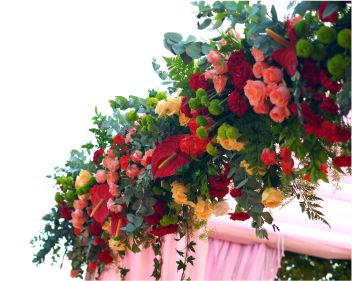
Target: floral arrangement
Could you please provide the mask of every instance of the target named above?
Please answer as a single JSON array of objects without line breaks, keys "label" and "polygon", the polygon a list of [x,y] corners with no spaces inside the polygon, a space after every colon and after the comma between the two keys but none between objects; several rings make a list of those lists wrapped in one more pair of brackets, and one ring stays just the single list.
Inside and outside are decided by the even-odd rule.
[{"label": "floral arrangement", "polygon": [[[153,247],[156,257],[151,275],[159,280],[162,263],[160,258],[163,236],[174,233],[179,238],[186,237],[187,249],[178,252],[180,259],[177,263],[178,269],[184,271],[188,263],[194,263],[192,235],[196,229],[206,229],[206,222],[211,216],[227,215],[233,221],[250,219],[258,237],[267,238],[266,224],[272,224],[275,231],[279,228],[273,222],[270,209],[290,203],[293,198],[297,198],[302,209],[310,218],[327,222],[319,208],[319,198],[314,193],[318,180],[338,184],[339,177],[351,171],[350,130],[347,116],[350,110],[351,8],[344,2],[302,2],[295,6],[292,17],[279,22],[274,5],[269,13],[263,4],[250,5],[246,2],[216,2],[210,6],[201,1],[192,4],[198,8],[198,29],[219,29],[219,36],[207,42],[201,42],[191,35],[185,41],[179,33],[165,33],[164,44],[175,56],[165,59],[167,71],[163,71],[157,62],[153,60],[153,68],[163,81],[165,91],[150,90],[146,99],[131,96],[127,98],[118,96],[110,102],[113,112],[112,116],[105,116],[97,111],[93,120],[95,127],[89,130],[95,135],[96,142],[83,145],[81,151],[73,150],[64,168],[56,168],[54,176],[58,190],[55,197],[56,205],[43,219],[47,222],[43,234],[33,239],[32,244],[39,244],[40,248],[33,261],[37,264],[43,263],[46,255],[51,252],[53,263],[59,258],[61,246],[72,263],[71,277],[82,277],[86,267],[89,272],[102,271],[105,265],[122,258],[129,251],[138,252],[144,247]],[[245,24],[244,35],[240,36],[236,31],[236,24]],[[230,207],[225,196],[235,197],[236,205]],[[128,269],[120,266],[121,277],[127,275]]]}]

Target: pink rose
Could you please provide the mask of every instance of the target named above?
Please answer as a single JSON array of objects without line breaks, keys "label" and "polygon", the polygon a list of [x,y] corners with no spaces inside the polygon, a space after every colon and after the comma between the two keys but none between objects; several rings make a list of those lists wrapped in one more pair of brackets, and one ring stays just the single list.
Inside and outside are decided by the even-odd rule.
[{"label": "pink rose", "polygon": [[244,88],[244,93],[247,98],[252,106],[256,106],[260,104],[263,104],[265,96],[266,96],[266,88],[265,84],[261,81],[257,80],[258,81],[248,80]]},{"label": "pink rose", "polygon": [[108,184],[111,183],[117,183],[119,179],[119,175],[115,172],[108,172],[107,175],[106,174]]},{"label": "pink rose", "polygon": [[225,46],[227,43],[225,39],[223,37],[219,42],[219,43],[221,46]]},{"label": "pink rose", "polygon": [[136,150],[132,156],[130,158],[133,162],[138,163],[142,157],[142,152],[138,150]]},{"label": "pink rose", "polygon": [[289,89],[287,87],[281,86],[274,90],[270,93],[270,102],[280,107],[286,107],[291,97]]},{"label": "pink rose", "polygon": [[290,113],[287,107],[284,107],[274,106],[270,112],[270,116],[272,120],[279,123],[283,122],[284,119],[289,117]]},{"label": "pink rose", "polygon": [[79,209],[81,210],[87,207],[87,201],[85,200],[74,200],[73,205],[74,209]]},{"label": "pink rose", "polygon": [[263,70],[263,78],[265,83],[269,84],[273,84],[277,83],[281,81],[283,77],[283,73],[282,72],[279,68],[275,67],[269,67]]},{"label": "pink rose", "polygon": [[261,78],[263,75],[263,70],[269,67],[267,63],[259,61],[257,61],[253,66],[253,70],[252,68],[253,73],[256,78]]},{"label": "pink rose", "polygon": [[251,53],[254,58],[256,62],[260,62],[264,61],[265,58],[263,53],[262,51],[258,49],[253,47],[251,51]]},{"label": "pink rose", "polygon": [[87,219],[84,215],[83,211],[79,209],[77,209],[71,214],[72,216],[72,223],[73,227],[79,229],[80,231],[83,227],[84,222],[85,223]]},{"label": "pink rose", "polygon": [[221,56],[220,52],[216,51],[210,51],[207,57],[209,63],[213,64],[214,65],[219,65],[222,59],[222,54]]},{"label": "pink rose", "polygon": [[257,105],[253,107],[254,112],[256,112],[258,114],[267,114],[269,111],[269,104],[267,100],[265,100],[261,103],[260,103]]},{"label": "pink rose", "polygon": [[223,74],[227,73],[228,70],[227,65],[228,64],[224,63],[221,65],[216,65],[214,66],[214,70],[219,74]]},{"label": "pink rose", "polygon": [[113,172],[117,170],[119,167],[119,160],[115,157],[113,158],[108,156],[107,156],[104,158],[102,164],[103,162],[103,167],[107,168],[109,171],[113,171]]},{"label": "pink rose", "polygon": [[109,187],[109,191],[112,196],[116,197],[120,197],[121,194],[118,188],[118,185],[117,185],[113,183],[108,183]]},{"label": "pink rose", "polygon": [[212,80],[215,76],[217,73],[215,70],[216,69],[213,69],[205,71],[204,75],[205,79],[208,79],[206,80],[210,79]]},{"label": "pink rose", "polygon": [[120,205],[116,205],[114,201],[110,198],[107,203],[107,207],[109,211],[114,213],[118,213],[122,211],[122,206]]},{"label": "pink rose", "polygon": [[101,184],[105,183],[107,179],[105,170],[101,169],[99,170],[97,170],[95,177],[96,181]]},{"label": "pink rose", "polygon": [[140,174],[140,170],[138,169],[137,165],[133,164],[129,167],[131,168],[126,171],[126,175],[132,179],[133,179],[139,175]]},{"label": "pink rose", "polygon": [[228,78],[227,76],[223,75],[216,75],[213,79],[214,87],[218,95],[222,93],[225,88]]}]

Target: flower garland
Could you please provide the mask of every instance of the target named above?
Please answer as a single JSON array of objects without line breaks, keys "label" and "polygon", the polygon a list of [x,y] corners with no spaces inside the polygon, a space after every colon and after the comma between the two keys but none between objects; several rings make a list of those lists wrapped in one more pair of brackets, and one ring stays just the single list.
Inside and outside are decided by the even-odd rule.
[{"label": "flower garland", "polygon": [[[184,274],[187,263],[193,263],[194,242],[190,239],[195,230],[202,229],[211,216],[228,215],[230,220],[241,221],[251,219],[258,238],[268,237],[264,225],[274,223],[269,209],[280,206],[296,197],[309,218],[327,222],[319,209],[319,199],[314,192],[318,180],[338,182],[340,176],[351,170],[350,127],[346,120],[350,109],[350,61],[351,37],[350,24],[351,8],[344,2],[302,2],[295,7],[293,17],[283,22],[279,21],[274,6],[271,10],[271,16],[267,16],[265,6],[258,4],[250,6],[245,2],[238,3],[225,1],[207,5],[203,2],[194,3],[198,8],[199,29],[203,29],[213,24],[213,29],[219,29],[228,18],[231,25],[209,44],[190,37],[185,41],[178,33],[166,33],[164,40],[165,46],[177,56],[165,59],[169,72],[161,71],[157,62],[153,62],[154,69],[169,87],[167,92],[150,91],[146,99],[131,96],[127,99],[118,95],[112,102],[113,117],[97,113],[93,120],[96,127],[89,130],[95,134],[97,144],[84,144],[81,152],[74,150],[64,168],[57,168],[53,176],[57,183],[56,204],[50,213],[42,218],[47,222],[43,236],[34,238],[33,243],[40,242],[42,246],[32,262],[43,263],[46,255],[52,251],[54,262],[60,253],[61,240],[65,241],[65,252],[72,263],[71,277],[81,277],[86,267],[89,272],[101,272],[108,263],[117,262],[123,279],[128,271],[119,262],[128,251],[139,252],[142,247],[152,246],[155,254],[153,276],[158,280],[161,276],[162,257],[161,252],[163,236],[174,233],[180,238],[185,236],[187,243],[185,251],[178,251],[181,258],[176,265]],[[236,24],[244,22],[246,26],[244,39],[235,30]],[[231,210],[226,198],[228,193],[237,203]]]}]

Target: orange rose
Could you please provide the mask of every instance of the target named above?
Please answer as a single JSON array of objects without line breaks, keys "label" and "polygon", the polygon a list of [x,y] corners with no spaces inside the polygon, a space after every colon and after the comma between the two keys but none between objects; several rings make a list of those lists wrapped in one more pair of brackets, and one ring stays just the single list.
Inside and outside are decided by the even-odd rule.
[{"label": "orange rose", "polygon": [[194,213],[197,219],[200,220],[205,220],[209,219],[213,212],[211,204],[209,202],[205,201],[199,197],[198,200],[197,204],[194,207]]},{"label": "orange rose", "polygon": [[272,120],[279,123],[283,122],[284,119],[289,117],[290,113],[287,107],[283,107],[275,106],[274,107],[270,112],[270,116]]},{"label": "orange rose", "polygon": [[278,189],[274,188],[266,188],[263,193],[262,196],[262,201],[261,201],[265,208],[266,207],[271,208],[275,208],[281,205],[282,201],[284,197],[283,195]]},{"label": "orange rose", "polygon": [[281,107],[286,107],[291,97],[289,89],[286,87],[282,86],[270,92],[270,101],[275,105]]},{"label": "orange rose", "polygon": [[244,93],[247,98],[252,106],[255,106],[263,103],[266,95],[266,88],[265,84],[261,81],[258,81],[248,80],[244,88]]},{"label": "orange rose", "polygon": [[258,49],[253,47],[251,51],[251,53],[254,58],[256,62],[260,62],[264,61],[265,58],[263,53],[262,51]]},{"label": "orange rose", "polygon": [[178,204],[186,204],[188,203],[188,199],[187,194],[189,192],[188,188],[183,185],[183,184],[176,181],[171,184],[172,188],[171,190],[174,201]]},{"label": "orange rose", "polygon": [[253,70],[252,68],[253,73],[256,78],[261,78],[263,75],[263,70],[269,67],[267,63],[261,61],[257,61],[253,66]]},{"label": "orange rose", "polygon": [[283,76],[283,75],[282,71],[279,68],[275,67],[269,67],[263,70],[263,78],[265,83],[269,84],[273,84],[277,83],[282,80]]}]

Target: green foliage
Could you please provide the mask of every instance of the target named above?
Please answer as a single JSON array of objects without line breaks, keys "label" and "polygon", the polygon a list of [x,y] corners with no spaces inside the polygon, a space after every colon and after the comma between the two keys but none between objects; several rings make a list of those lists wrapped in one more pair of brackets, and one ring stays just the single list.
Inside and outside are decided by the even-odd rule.
[{"label": "green foliage", "polygon": [[276,277],[276,280],[325,280],[327,281],[332,280],[350,280],[351,276],[351,260],[332,260],[298,254],[297,253],[285,252],[285,256],[281,259],[281,266]]},{"label": "green foliage", "polygon": [[180,56],[176,56],[174,57],[169,57],[171,58],[164,57],[165,62],[169,72],[169,75],[173,82],[173,85],[174,89],[180,88],[184,90],[182,91],[187,91],[188,88],[189,90],[189,83],[188,79],[189,79],[191,72],[192,74],[195,68],[195,65],[193,61],[188,64],[185,64]]}]

